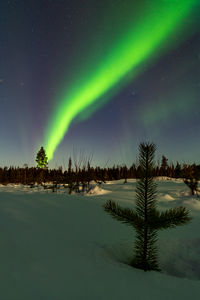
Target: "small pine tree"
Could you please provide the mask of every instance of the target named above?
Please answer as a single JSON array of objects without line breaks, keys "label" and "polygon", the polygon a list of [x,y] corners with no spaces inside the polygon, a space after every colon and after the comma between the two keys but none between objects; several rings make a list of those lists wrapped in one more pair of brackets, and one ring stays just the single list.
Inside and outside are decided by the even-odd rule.
[{"label": "small pine tree", "polygon": [[185,207],[181,207],[170,209],[160,213],[156,207],[156,190],[157,186],[153,180],[153,173],[154,161],[155,145],[148,143],[141,143],[139,147],[139,157],[140,169],[141,171],[139,180],[137,181],[136,194],[136,209],[135,211],[129,208],[123,208],[114,202],[108,200],[104,206],[104,210],[110,214],[115,219],[135,228],[136,232],[135,255],[131,263],[132,266],[147,271],[153,270],[160,271],[158,261],[156,244],[157,238],[157,231],[160,230],[174,227],[178,225],[183,225],[189,222],[191,219],[188,212]]},{"label": "small pine tree", "polygon": [[43,169],[47,168],[48,163],[48,159],[44,148],[42,147],[41,147],[37,154],[36,158],[37,166],[38,168],[42,168]]}]

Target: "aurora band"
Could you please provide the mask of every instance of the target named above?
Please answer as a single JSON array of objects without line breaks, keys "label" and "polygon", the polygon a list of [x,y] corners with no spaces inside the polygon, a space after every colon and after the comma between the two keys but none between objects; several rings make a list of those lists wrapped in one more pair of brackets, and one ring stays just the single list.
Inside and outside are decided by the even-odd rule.
[{"label": "aurora band", "polygon": [[[58,107],[54,112],[47,128],[45,147],[49,161],[53,158],[54,152],[64,137],[73,119],[79,114],[96,101],[117,84],[131,71],[132,71],[146,60],[150,59],[155,53],[160,51],[159,47],[166,43],[170,43],[169,38],[171,34],[179,30],[181,25],[190,12],[196,1],[192,0],[152,0],[151,5],[147,12],[143,14],[142,18],[128,30],[122,39],[118,43],[113,45],[112,51],[98,64],[90,74],[84,74],[80,81],[80,85],[74,85],[65,92],[63,99],[58,99]],[[160,8],[157,11],[156,7]]]}]

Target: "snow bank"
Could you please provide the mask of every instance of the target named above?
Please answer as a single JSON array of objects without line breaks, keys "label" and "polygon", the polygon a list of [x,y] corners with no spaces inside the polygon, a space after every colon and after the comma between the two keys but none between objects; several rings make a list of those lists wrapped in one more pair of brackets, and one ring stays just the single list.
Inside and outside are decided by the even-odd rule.
[{"label": "snow bank", "polygon": [[159,181],[170,181],[178,183],[182,183],[183,181],[183,179],[181,178],[173,178],[165,176],[159,176],[154,178],[156,179],[154,180]]},{"label": "snow bank", "polygon": [[181,190],[176,192],[178,193],[176,193],[178,197],[191,197],[191,192],[188,187],[187,190]]},{"label": "snow bank", "polygon": [[187,207],[191,208],[195,210],[200,210],[200,198],[195,199],[194,198],[186,200],[182,203],[188,206]]},{"label": "snow bank", "polygon": [[171,201],[175,200],[175,198],[168,194],[159,194],[158,197],[159,201],[162,201],[160,202],[165,201]]},{"label": "snow bank", "polygon": [[[0,247],[0,279],[1,299],[6,300],[33,300],[37,299],[48,300],[63,300],[67,299],[74,300],[120,300],[125,299],[147,300],[151,299],[156,300],[199,299],[200,289],[200,245],[199,230],[200,226],[199,203],[197,198],[185,196],[184,200],[186,204],[190,205],[192,212],[197,212],[190,224],[159,232],[158,240],[160,263],[163,272],[146,272],[131,267],[127,264],[133,254],[135,233],[132,227],[117,222],[104,212],[102,205],[108,198],[117,201],[126,206],[134,204],[135,191],[122,188],[122,181],[108,186],[110,192],[108,197],[105,193],[107,186],[102,184],[100,188],[94,188],[90,197],[80,197],[76,195],[68,195],[66,190],[59,194],[42,192],[28,188],[2,187],[0,195],[0,220],[1,224]],[[173,182],[161,182],[158,187],[158,192],[163,195],[165,203],[169,207],[183,202],[175,193],[184,191],[184,184],[177,185]],[[101,193],[102,197],[95,197]],[[26,191],[33,190],[32,194]],[[136,183],[132,183],[134,188]]]},{"label": "snow bank", "polygon": [[[9,184],[7,185],[0,185],[0,192],[5,192],[14,193],[18,192],[21,193],[39,193],[37,192],[44,193],[52,193],[52,189],[53,185],[51,184],[46,184],[46,185],[45,189],[43,186],[39,185],[35,185],[35,186],[30,188],[30,186],[26,185],[19,185]],[[110,191],[102,188],[99,185],[95,184],[91,184],[91,185],[88,192],[86,192],[82,193],[80,188],[80,194],[75,192],[72,192],[73,195],[78,195],[102,195],[110,193]],[[68,189],[62,185],[58,185],[57,190],[55,187],[54,191],[55,193],[60,194],[68,194]]]},{"label": "snow bank", "polygon": [[86,194],[87,196],[96,195],[102,195],[110,193],[110,192],[109,190],[105,190],[100,187],[96,185],[96,186],[91,187],[91,188]]}]

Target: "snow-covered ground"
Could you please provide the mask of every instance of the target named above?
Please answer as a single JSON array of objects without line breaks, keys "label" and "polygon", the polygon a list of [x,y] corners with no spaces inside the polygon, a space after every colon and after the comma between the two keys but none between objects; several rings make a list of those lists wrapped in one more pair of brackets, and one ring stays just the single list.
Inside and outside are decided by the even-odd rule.
[{"label": "snow-covered ground", "polygon": [[128,184],[123,184],[123,180],[110,182],[94,189],[88,196],[78,195],[68,195],[65,188],[61,189],[56,193],[38,188],[32,188],[21,186],[0,186],[0,299],[5,300],[104,300],[118,300],[127,299],[144,300],[199,299],[200,295],[200,200],[197,196],[191,197],[188,189],[181,180],[169,180],[160,178],[158,182],[158,208],[162,210],[181,205],[186,206],[191,212],[193,219],[190,224],[159,232],[159,259],[163,273],[153,272],[146,272],[130,267],[127,263],[130,259],[133,252],[135,232],[132,228],[114,220],[102,210],[102,206],[106,200],[114,200],[122,205],[134,208],[135,194],[135,180],[128,180]]}]

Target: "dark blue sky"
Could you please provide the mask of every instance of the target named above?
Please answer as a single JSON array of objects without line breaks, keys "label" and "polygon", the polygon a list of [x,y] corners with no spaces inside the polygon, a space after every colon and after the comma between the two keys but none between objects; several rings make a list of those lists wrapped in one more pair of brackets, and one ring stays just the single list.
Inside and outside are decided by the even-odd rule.
[{"label": "dark blue sky", "polygon": [[[34,166],[36,153],[44,139],[45,128],[55,103],[59,89],[73,81],[85,57],[89,56],[92,40],[96,48],[101,47],[100,36],[110,14],[118,13],[120,6],[124,5],[123,16],[132,9],[134,15],[143,1],[91,0],[62,0],[55,1],[39,0],[12,0],[8,1],[0,0],[0,7],[0,145],[0,165],[22,165],[26,163]],[[68,132],[56,151],[54,159],[50,163],[51,167],[67,164],[68,157],[74,152],[84,151],[86,156],[93,153],[93,164],[102,166],[125,163],[129,165],[136,161],[138,143],[146,140],[155,142],[157,146],[157,159],[163,154],[168,157],[169,161],[190,162],[200,163],[200,30],[200,6],[197,1],[195,8],[185,22],[179,43],[172,43],[171,48],[145,68],[143,72],[132,80],[106,103],[98,108],[90,117],[80,121],[81,115],[72,123]],[[124,24],[119,16],[118,26],[124,30]],[[109,29],[106,33],[109,38]]]}]

